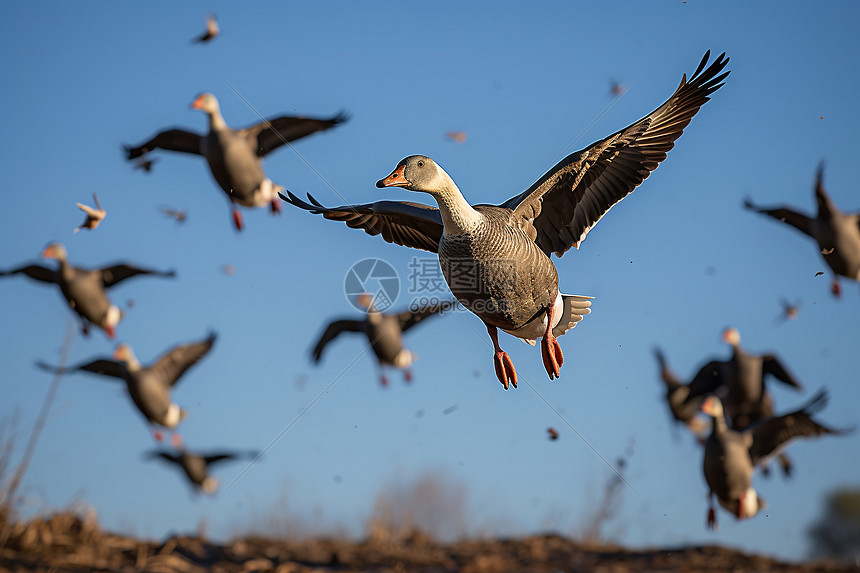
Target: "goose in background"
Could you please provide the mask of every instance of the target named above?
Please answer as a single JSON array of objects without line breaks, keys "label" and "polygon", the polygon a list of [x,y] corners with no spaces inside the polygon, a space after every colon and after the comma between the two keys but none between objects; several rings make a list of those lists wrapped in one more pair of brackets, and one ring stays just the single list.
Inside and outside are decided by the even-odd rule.
[{"label": "goose in background", "polygon": [[218,480],[209,474],[209,466],[224,461],[247,459],[254,459],[259,456],[259,452],[221,452],[195,453],[182,449],[177,456],[165,450],[151,450],[145,454],[145,459],[155,459],[159,458],[180,467],[196,492],[202,491],[211,494],[217,490]]},{"label": "goose in background", "polygon": [[194,100],[190,107],[206,113],[209,118],[209,132],[205,135],[177,128],[162,131],[149,140],[137,146],[124,146],[128,160],[134,160],[156,149],[188,153],[205,157],[213,177],[227,196],[230,204],[236,229],[243,230],[243,219],[237,205],[248,207],[261,207],[269,205],[273,214],[280,213],[280,203],[276,193],[284,188],[275,184],[265,176],[261,161],[264,157],[284,144],[333,127],[347,120],[347,116],[342,113],[330,118],[309,118],[298,116],[284,116],[271,119],[243,129],[234,130],[229,127],[222,116],[216,97],[210,93],[203,93]]},{"label": "goose in background", "polygon": [[[216,334],[212,333],[205,339],[198,342],[176,346],[170,349],[155,362],[149,365],[140,364],[129,344],[118,344],[112,359],[103,357],[68,368],[58,368],[40,361],[36,363],[39,368],[55,373],[69,373],[83,371],[124,380],[131,399],[150,424],[172,430],[187,416],[187,412],[171,400],[170,392],[187,370],[204,357],[211,349],[216,338]],[[173,434],[171,439],[176,447],[181,443],[181,437],[177,434]],[[161,430],[155,430],[153,436],[160,442],[163,438]]]},{"label": "goose in background", "polygon": [[821,390],[801,409],[782,416],[770,418],[755,426],[742,431],[728,429],[721,401],[715,396],[710,396],[703,401],[702,410],[712,418],[712,431],[705,443],[703,470],[709,489],[710,504],[707,522],[709,529],[716,529],[717,523],[713,500],[714,495],[721,506],[734,515],[738,520],[752,517],[765,507],[765,502],[751,485],[754,469],[783,448],[795,437],[816,437],[829,434],[842,435],[851,431],[828,428],[812,419],[812,415],[824,408],[828,399],[826,391]]},{"label": "goose in background", "polygon": [[590,297],[559,293],[557,272],[550,255],[561,256],[572,247],[578,248],[588,233],[610,208],[638,187],[662,161],[697,111],[722,84],[729,72],[721,73],[729,61],[723,54],[705,69],[711,54],[707,52],[689,81],[685,74],[678,89],[663,105],[637,122],[563,159],[527,190],[499,205],[469,205],[453,180],[434,160],[422,155],[412,155],[399,162],[392,173],[377,183],[377,187],[397,187],[431,194],[439,208],[409,202],[385,201],[327,209],[309,195],[307,203],[289,192],[281,197],[295,206],[382,237],[388,242],[438,253],[444,277],[456,298],[483,321],[493,343],[495,374],[505,388],[517,384],[517,373],[509,356],[498,343],[498,328],[532,344],[540,337],[543,364],[551,380],[558,377],[564,358],[557,338],[575,326],[590,309]]},{"label": "goose in background", "polygon": [[44,249],[40,256],[59,260],[59,269],[55,270],[35,264],[28,265],[7,271],[0,271],[0,277],[23,274],[35,280],[58,285],[65,299],[82,320],[81,331],[88,336],[90,323],[104,330],[111,339],[115,338],[115,328],[123,316],[122,311],[108,299],[106,290],[127,279],[139,275],[150,275],[164,277],[174,277],[176,272],[145,269],[122,263],[91,270],[72,266],[68,262],[67,251],[63,245],[55,242]]},{"label": "goose in background", "polygon": [[831,292],[838,298],[841,294],[839,275],[860,282],[860,213],[843,213],[832,201],[823,187],[823,163],[819,165],[816,177],[815,194],[817,205],[817,214],[814,218],[785,206],[766,208],[755,205],[748,199],[743,203],[746,208],[782,221],[816,240],[822,255],[832,272]]},{"label": "goose in background", "polygon": [[81,203],[76,203],[76,206],[86,214],[86,220],[72,231],[77,234],[80,230],[85,229],[93,230],[97,228],[101,222],[106,216],[106,211],[101,206],[98,200],[96,193],[93,193],[93,197],[95,208],[89,206]]},{"label": "goose in background", "polygon": [[207,15],[206,24],[206,29],[204,33],[192,39],[192,43],[207,43],[217,37],[220,31],[218,23],[214,15]]},{"label": "goose in background", "polygon": [[669,367],[663,353],[659,348],[655,348],[654,353],[659,365],[661,378],[665,384],[666,388],[665,398],[671,414],[675,421],[684,424],[696,437],[700,443],[704,443],[708,425],[698,416],[705,396],[701,394],[694,399],[687,401],[688,396],[704,382],[695,377],[689,384],[684,384]]},{"label": "goose in background", "polygon": [[386,314],[376,310],[372,296],[368,294],[361,294],[356,301],[368,310],[364,320],[340,319],[329,323],[313,350],[313,361],[319,363],[326,346],[343,332],[358,332],[364,335],[377,359],[380,372],[380,381],[383,387],[389,384],[383,369],[384,365],[404,370],[404,379],[409,383],[412,379],[412,374],[409,368],[417,356],[403,346],[402,335],[417,324],[430,317],[445,313],[456,305],[456,301],[449,300],[427,305],[395,314]]}]

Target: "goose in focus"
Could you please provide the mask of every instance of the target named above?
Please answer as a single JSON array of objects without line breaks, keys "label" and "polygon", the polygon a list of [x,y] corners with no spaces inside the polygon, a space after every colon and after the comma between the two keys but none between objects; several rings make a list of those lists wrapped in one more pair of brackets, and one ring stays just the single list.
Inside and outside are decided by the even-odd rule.
[{"label": "goose in focus", "polygon": [[86,219],[82,224],[73,230],[74,234],[85,228],[91,230],[96,229],[101,222],[106,216],[106,211],[101,206],[98,200],[96,193],[93,193],[93,197],[95,208],[89,206],[81,203],[76,203],[76,206],[86,214]]},{"label": "goose in focus", "polygon": [[102,329],[112,340],[115,336],[115,328],[121,319],[123,314],[119,307],[111,303],[106,294],[107,289],[129,278],[139,275],[149,275],[165,277],[174,277],[176,272],[145,269],[122,263],[91,270],[75,267],[68,263],[67,252],[63,245],[55,242],[44,249],[40,256],[59,260],[59,269],[55,270],[35,264],[28,265],[7,271],[0,271],[0,277],[16,274],[24,274],[33,279],[41,282],[57,284],[70,306],[82,319],[81,330],[87,336],[90,323]]},{"label": "goose in focus", "polygon": [[770,418],[742,432],[729,429],[726,423],[722,404],[717,396],[710,396],[703,401],[702,410],[712,418],[712,432],[706,441],[703,468],[706,481],[709,487],[710,504],[707,522],[709,528],[716,529],[717,522],[712,497],[717,496],[718,503],[739,520],[752,517],[765,507],[765,502],[751,485],[754,469],[787,445],[790,440],[799,437],[816,437],[827,434],[840,435],[847,433],[851,430],[834,430],[818,423],[811,417],[827,404],[827,391],[821,390],[808,403],[799,410],[782,416]]},{"label": "goose in focus", "polygon": [[207,43],[214,39],[219,33],[219,27],[215,16],[211,14],[207,16],[206,24],[207,23],[205,32],[199,36],[192,39],[192,43]]},{"label": "goose in focus", "polygon": [[207,161],[214,179],[226,194],[230,203],[235,227],[240,231],[243,227],[243,219],[237,205],[248,207],[262,207],[269,205],[273,214],[280,213],[280,203],[277,198],[277,191],[284,189],[266,177],[262,165],[262,158],[281,146],[319,131],[327,130],[347,120],[343,112],[330,118],[309,118],[298,116],[282,116],[239,130],[231,129],[222,117],[217,99],[210,93],[203,93],[194,100],[190,107],[207,113],[209,120],[209,132],[205,135],[177,128],[162,131],[149,140],[137,146],[124,146],[128,160],[134,160],[157,148],[203,156]]},{"label": "goose in focus", "polygon": [[792,226],[817,241],[821,254],[833,273],[831,292],[838,298],[841,293],[839,275],[860,282],[860,213],[843,213],[831,200],[823,186],[823,163],[818,168],[816,179],[815,194],[817,205],[817,214],[814,218],[785,206],[766,208],[755,205],[748,198],[744,203],[745,208],[770,216]]},{"label": "goose in focus", "polygon": [[[672,416],[676,422],[684,423],[702,444],[706,435],[707,427],[703,420],[698,415],[705,397],[702,393],[695,391],[703,383],[698,377],[693,379],[689,384],[682,383],[668,366],[664,354],[659,348],[655,348],[654,353],[659,365],[661,378],[664,382],[666,387],[666,393],[665,397]],[[699,394],[697,398],[686,401],[691,392]]]},{"label": "goose in focus", "polygon": [[550,379],[558,378],[564,357],[557,339],[590,312],[590,297],[559,293],[558,275],[550,254],[560,257],[572,247],[578,248],[588,233],[610,208],[638,187],[662,161],[697,111],[721,85],[728,72],[721,73],[729,61],[723,53],[706,69],[710,55],[708,51],[689,81],[685,74],[678,89],[664,104],[634,124],[563,159],[528,189],[499,205],[470,205],[449,175],[431,158],[416,154],[403,159],[391,174],[378,182],[377,187],[397,187],[431,194],[439,209],[413,202],[381,201],[370,204],[326,208],[308,194],[308,203],[289,193],[280,197],[296,206],[381,237],[388,242],[437,253],[444,277],[456,298],[483,321],[493,342],[495,374],[506,389],[517,384],[517,373],[509,356],[498,343],[498,328],[533,345],[540,337],[543,362]]},{"label": "goose in focus", "polygon": [[[216,334],[212,333],[206,339],[194,343],[176,346],[170,349],[153,364],[143,365],[139,362],[130,346],[124,343],[117,346],[112,359],[103,357],[68,368],[58,368],[40,361],[36,364],[41,369],[55,373],[66,373],[83,371],[124,380],[131,399],[150,424],[173,430],[188,414],[171,400],[170,392],[185,372],[205,356],[211,349],[216,338]],[[172,441],[177,446],[182,442],[178,434],[173,434]],[[164,435],[157,429],[154,433],[156,440],[161,441]]]},{"label": "goose in focus", "polygon": [[202,491],[206,493],[214,493],[218,486],[218,480],[209,474],[209,465],[224,461],[246,459],[255,459],[260,455],[256,452],[223,452],[195,453],[182,449],[178,456],[163,450],[151,450],[146,454],[146,458],[151,459],[160,458],[181,468],[196,491]]},{"label": "goose in focus", "polygon": [[444,313],[454,307],[457,301],[449,300],[410,309],[397,314],[384,314],[376,309],[372,296],[368,294],[361,294],[356,301],[367,310],[367,316],[362,320],[342,319],[333,321],[329,324],[313,349],[313,361],[319,363],[326,346],[339,335],[344,332],[358,332],[363,334],[367,339],[371,349],[376,356],[380,371],[380,379],[382,386],[388,386],[388,380],[383,370],[384,365],[404,370],[405,381],[409,382],[413,379],[409,368],[417,356],[404,347],[402,339],[403,334],[420,322],[427,318]]}]

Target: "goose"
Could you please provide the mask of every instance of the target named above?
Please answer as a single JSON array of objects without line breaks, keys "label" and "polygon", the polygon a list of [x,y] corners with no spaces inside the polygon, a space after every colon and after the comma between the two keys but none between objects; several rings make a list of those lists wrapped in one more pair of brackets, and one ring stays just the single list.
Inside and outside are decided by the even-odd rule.
[{"label": "goose", "polygon": [[[40,368],[54,373],[66,373],[83,371],[124,380],[132,401],[150,424],[172,430],[187,416],[187,412],[171,400],[170,392],[187,370],[209,353],[217,336],[213,332],[204,340],[171,348],[152,364],[144,365],[139,362],[130,345],[123,343],[117,346],[113,355],[113,359],[102,357],[67,368],[59,368],[40,361],[35,364]],[[156,440],[161,441],[164,435],[157,429],[154,433]],[[176,446],[181,440],[177,433],[172,438]]]},{"label": "goose", "polygon": [[123,315],[122,311],[108,299],[106,289],[136,275],[150,275],[164,277],[175,277],[175,272],[144,269],[123,263],[91,270],[72,266],[68,262],[67,251],[61,243],[54,242],[47,246],[42,252],[41,257],[59,260],[59,269],[55,270],[35,264],[28,265],[7,271],[0,271],[0,277],[23,274],[37,281],[56,284],[71,307],[82,319],[81,330],[87,336],[91,324],[103,329],[109,338],[115,338],[115,329]]},{"label": "goose", "polygon": [[151,450],[144,455],[148,459],[160,458],[181,468],[196,491],[202,491],[206,493],[214,493],[218,486],[218,480],[209,474],[209,466],[222,461],[237,460],[244,458],[251,459],[258,457],[258,452],[210,452],[206,454],[192,452],[182,449],[177,456],[165,450]]},{"label": "goose", "polygon": [[414,308],[395,314],[384,314],[376,309],[371,294],[361,294],[356,301],[368,310],[364,320],[341,319],[330,322],[312,351],[314,363],[319,363],[326,346],[343,332],[360,332],[366,337],[371,349],[376,356],[380,371],[380,382],[385,388],[388,384],[388,380],[382,369],[387,366],[403,369],[405,381],[412,381],[412,375],[409,368],[417,356],[403,346],[402,337],[404,333],[420,322],[427,318],[444,313],[454,307],[457,301],[449,300]]},{"label": "goose", "polygon": [[[767,390],[765,380],[768,375],[800,392],[803,387],[774,354],[760,355],[749,353],[740,346],[741,337],[737,328],[731,327],[724,330],[722,338],[732,349],[732,356],[726,361],[713,360],[704,365],[694,377],[684,406],[701,401],[705,395],[717,392],[724,392],[725,406],[734,430],[741,431],[762,420],[770,418],[774,415],[773,397]],[[793,469],[790,459],[784,454],[779,454],[778,459],[785,476],[789,477]],[[766,466],[763,472],[768,473]]]},{"label": "goose", "polygon": [[819,411],[826,405],[828,398],[826,391],[821,389],[807,404],[797,411],[778,417],[773,417],[743,431],[737,431],[727,428],[722,402],[715,396],[706,397],[701,409],[712,418],[712,431],[705,443],[703,470],[709,489],[710,506],[708,512],[707,524],[710,529],[716,529],[717,524],[713,501],[715,495],[721,506],[734,515],[739,520],[755,516],[766,504],[752,486],[752,476],[755,468],[786,446],[789,441],[798,437],[815,437],[828,434],[837,435],[847,434],[851,430],[835,430],[824,426],[812,419],[812,415]]},{"label": "goose", "polygon": [[218,36],[220,30],[215,16],[211,14],[207,16],[207,23],[205,32],[199,36],[192,39],[192,43],[205,43],[209,42]]},{"label": "goose", "polygon": [[91,230],[95,230],[106,216],[106,211],[101,206],[98,200],[96,193],[93,193],[93,197],[95,208],[89,206],[81,203],[76,203],[76,206],[86,214],[86,219],[82,224],[73,230],[74,234],[85,228]]},{"label": "goose", "polygon": [[660,369],[660,375],[666,386],[666,393],[665,397],[671,413],[675,421],[684,424],[696,437],[702,443],[707,429],[703,419],[696,417],[706,396],[700,395],[694,399],[687,401],[688,396],[693,392],[700,394],[696,390],[702,383],[701,379],[695,378],[688,384],[682,383],[668,366],[664,354],[659,348],[655,348],[654,353]]},{"label": "goose", "polygon": [[199,155],[205,157],[215,180],[226,194],[230,203],[236,229],[241,231],[243,227],[243,218],[236,205],[247,207],[261,207],[269,205],[273,215],[281,212],[276,192],[283,189],[266,177],[262,167],[262,158],[286,143],[302,138],[318,131],[326,130],[346,121],[347,117],[343,112],[330,118],[309,118],[298,116],[282,116],[239,130],[231,129],[222,117],[217,99],[212,93],[203,93],[192,102],[191,107],[206,113],[209,118],[209,133],[204,135],[176,128],[160,132],[149,140],[137,146],[124,146],[128,160],[134,160],[157,148]]},{"label": "goose", "polygon": [[563,159],[528,189],[499,205],[470,205],[452,179],[433,159],[422,155],[412,155],[399,162],[391,174],[376,183],[378,188],[395,187],[428,193],[435,199],[438,208],[411,202],[381,201],[371,204],[326,208],[309,195],[307,203],[289,192],[281,198],[295,206],[382,237],[388,242],[437,253],[444,277],[456,298],[483,321],[493,344],[495,373],[505,389],[517,385],[517,373],[509,356],[498,343],[498,328],[533,345],[540,336],[543,364],[551,380],[559,376],[564,357],[557,339],[590,312],[591,297],[561,294],[558,289],[558,276],[550,254],[560,257],[572,247],[578,248],[588,233],[613,205],[633,191],[659,165],[695,114],[730,72],[720,73],[729,61],[723,53],[705,70],[711,52],[706,53],[690,80],[685,74],[678,89],[663,105],[633,124]]},{"label": "goose", "polygon": [[818,168],[816,177],[815,194],[818,211],[814,218],[785,206],[768,208],[757,206],[748,199],[743,203],[746,208],[782,221],[816,240],[822,255],[832,272],[831,292],[836,298],[841,295],[839,275],[860,282],[860,212],[852,213],[844,213],[832,202],[823,185],[823,162]]}]

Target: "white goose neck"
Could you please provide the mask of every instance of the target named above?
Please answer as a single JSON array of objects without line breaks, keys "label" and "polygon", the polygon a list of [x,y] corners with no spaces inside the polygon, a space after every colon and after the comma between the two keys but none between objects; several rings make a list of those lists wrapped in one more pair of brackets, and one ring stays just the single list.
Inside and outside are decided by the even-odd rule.
[{"label": "white goose neck", "polygon": [[483,222],[483,216],[468,203],[456,185],[449,179],[443,188],[429,192],[437,201],[442,219],[445,233],[449,235],[469,233]]},{"label": "white goose neck", "polygon": [[217,106],[212,112],[208,113],[209,119],[209,123],[210,131],[218,131],[226,129],[228,127],[223,117],[220,112],[220,110]]}]

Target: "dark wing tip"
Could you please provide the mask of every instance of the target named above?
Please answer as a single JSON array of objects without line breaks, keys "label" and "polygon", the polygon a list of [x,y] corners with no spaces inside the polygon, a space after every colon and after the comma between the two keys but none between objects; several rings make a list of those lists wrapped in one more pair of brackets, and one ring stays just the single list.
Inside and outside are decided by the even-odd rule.
[{"label": "dark wing tip", "polygon": [[347,122],[352,116],[345,110],[340,110],[330,121],[335,125]]},{"label": "dark wing tip", "polygon": [[205,341],[207,343],[210,345],[215,344],[213,343],[217,340],[218,334],[214,330],[210,330]]}]

